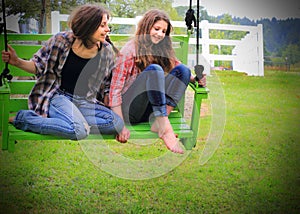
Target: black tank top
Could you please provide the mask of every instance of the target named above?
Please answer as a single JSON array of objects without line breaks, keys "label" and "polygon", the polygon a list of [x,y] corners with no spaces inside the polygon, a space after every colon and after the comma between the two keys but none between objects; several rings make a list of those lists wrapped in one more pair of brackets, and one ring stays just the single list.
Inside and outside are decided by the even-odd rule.
[{"label": "black tank top", "polygon": [[90,59],[88,59],[82,58],[75,54],[72,49],[71,49],[66,61],[62,70],[62,75],[61,84],[60,88],[65,91],[69,93],[74,94],[81,96],[86,96],[89,89],[88,86],[88,80],[89,78],[92,74],[94,72],[93,69],[86,69],[85,68],[84,73],[82,73],[83,69],[86,65]]}]

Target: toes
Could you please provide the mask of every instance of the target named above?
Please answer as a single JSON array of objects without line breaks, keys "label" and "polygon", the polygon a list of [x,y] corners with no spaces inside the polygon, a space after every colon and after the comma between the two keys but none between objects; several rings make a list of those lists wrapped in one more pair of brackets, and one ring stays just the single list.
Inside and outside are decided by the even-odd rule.
[{"label": "toes", "polygon": [[184,152],[177,143],[173,148],[169,149],[173,152],[176,153],[183,154]]}]

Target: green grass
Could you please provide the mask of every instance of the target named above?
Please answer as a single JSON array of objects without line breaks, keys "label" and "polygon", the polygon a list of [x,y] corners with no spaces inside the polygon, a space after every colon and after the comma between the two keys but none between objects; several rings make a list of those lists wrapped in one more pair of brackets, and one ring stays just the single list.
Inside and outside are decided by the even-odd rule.
[{"label": "green grass", "polygon": [[[123,144],[112,141],[101,144],[97,142],[84,143],[68,141],[56,141],[19,142],[14,153],[0,151],[0,212],[7,213],[300,213],[300,145],[300,73],[292,72],[266,71],[264,77],[253,77],[234,72],[218,72],[208,79],[208,86],[213,97],[213,80],[219,79],[224,92],[226,107],[226,122],[223,135],[214,154],[204,165],[199,164],[199,160],[208,138],[215,133],[210,133],[212,114],[201,118],[200,136],[196,147],[183,158],[169,153],[160,141],[152,143],[147,141]],[[156,165],[138,169],[141,174],[136,173],[132,164],[127,168],[120,161],[128,159],[139,162],[157,159]],[[167,169],[159,176],[151,177],[151,173],[165,164],[164,161],[171,165],[178,161],[177,167]],[[115,168],[113,172],[117,174],[121,172],[136,179],[124,179],[109,172],[111,166]],[[148,172],[149,179],[138,179],[143,177]],[[114,158],[118,155],[124,158],[119,159]],[[160,159],[163,155],[167,159]],[[141,167],[138,163],[135,168]]]}]

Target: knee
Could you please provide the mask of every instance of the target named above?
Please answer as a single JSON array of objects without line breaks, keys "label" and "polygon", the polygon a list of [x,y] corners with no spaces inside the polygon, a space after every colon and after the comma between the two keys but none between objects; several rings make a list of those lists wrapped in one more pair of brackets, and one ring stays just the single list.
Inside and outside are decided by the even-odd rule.
[{"label": "knee", "polygon": [[190,78],[191,74],[191,70],[185,65],[184,64],[180,64],[176,66],[175,69],[177,69],[182,75],[182,76]]},{"label": "knee", "polygon": [[175,76],[176,76],[187,85],[190,81],[191,74],[191,70],[185,65],[184,64],[180,64],[176,66],[173,70],[175,72]]},{"label": "knee", "polygon": [[162,67],[160,65],[156,64],[149,64],[151,65],[147,66],[145,70],[143,70],[149,73],[152,73],[156,75],[161,76],[161,75],[164,76],[164,71]]},{"label": "knee", "polygon": [[99,121],[93,125],[91,125],[91,131],[89,131],[93,134],[97,134],[114,135],[118,134],[123,130],[124,126],[124,122],[122,118],[117,114],[112,111],[105,111],[106,113],[104,117],[103,118],[103,113],[101,117],[103,119],[98,118],[102,121],[101,122]]}]

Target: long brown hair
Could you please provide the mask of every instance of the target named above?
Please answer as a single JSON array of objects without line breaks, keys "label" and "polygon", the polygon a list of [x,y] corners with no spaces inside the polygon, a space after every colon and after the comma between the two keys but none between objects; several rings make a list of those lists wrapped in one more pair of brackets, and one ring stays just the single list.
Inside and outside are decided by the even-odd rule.
[{"label": "long brown hair", "polygon": [[68,23],[76,38],[81,39],[83,44],[86,48],[90,48],[94,46],[94,41],[92,40],[92,36],[96,31],[100,25],[101,24],[103,15],[107,15],[108,20],[109,18],[109,13],[103,6],[97,5],[88,4],[80,6],[75,10],[74,10],[70,16],[69,21]]},{"label": "long brown hair", "polygon": [[[170,34],[173,29],[168,16],[165,12],[157,9],[152,9],[145,13],[142,19],[139,22],[135,35],[136,60],[136,64],[140,71],[143,71],[148,65],[153,64],[159,64],[164,70],[167,74],[174,67],[175,63],[175,53],[173,48],[171,39]],[[150,32],[153,26],[156,22],[161,20],[165,21],[168,25],[166,33],[164,39],[157,44],[152,43],[150,36]]]}]

